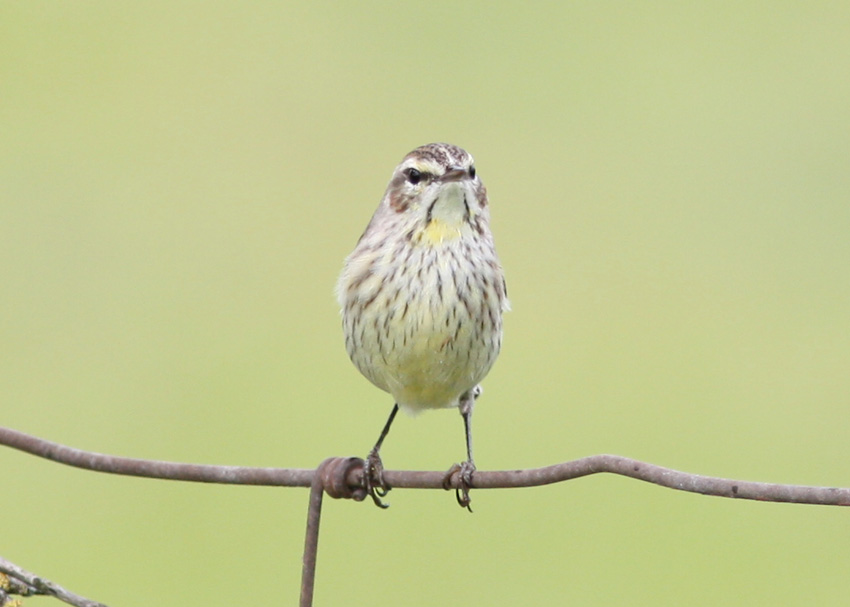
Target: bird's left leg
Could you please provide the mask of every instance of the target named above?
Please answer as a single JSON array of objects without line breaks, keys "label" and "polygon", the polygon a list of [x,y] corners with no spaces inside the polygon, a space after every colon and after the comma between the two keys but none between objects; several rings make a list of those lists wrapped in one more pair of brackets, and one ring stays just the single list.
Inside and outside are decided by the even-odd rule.
[{"label": "bird's left leg", "polygon": [[454,464],[447,472],[443,482],[443,487],[447,490],[451,488],[452,477],[455,473],[459,473],[458,487],[456,489],[456,497],[460,506],[466,508],[471,512],[469,491],[473,484],[473,474],[476,469],[473,457],[471,422],[472,414],[475,402],[483,391],[481,385],[477,385],[460,396],[459,403],[459,410],[464,422],[467,453],[467,460],[460,464]]}]

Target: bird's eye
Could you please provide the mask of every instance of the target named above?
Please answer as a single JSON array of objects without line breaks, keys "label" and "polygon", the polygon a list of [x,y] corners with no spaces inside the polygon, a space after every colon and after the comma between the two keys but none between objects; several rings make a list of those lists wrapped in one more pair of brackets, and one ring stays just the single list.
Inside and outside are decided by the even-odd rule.
[{"label": "bird's eye", "polygon": [[414,168],[409,168],[406,172],[407,180],[410,184],[415,185],[421,181],[422,177],[422,172]]},{"label": "bird's eye", "polygon": [[468,171],[470,178],[474,179],[476,176],[477,171],[474,165],[472,165],[468,170]]}]

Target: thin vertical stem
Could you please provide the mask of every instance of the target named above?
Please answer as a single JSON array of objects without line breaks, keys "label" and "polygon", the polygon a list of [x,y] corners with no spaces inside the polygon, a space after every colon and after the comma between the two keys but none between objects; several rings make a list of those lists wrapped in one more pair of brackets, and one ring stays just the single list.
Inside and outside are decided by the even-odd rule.
[{"label": "thin vertical stem", "polygon": [[327,462],[322,462],[315,472],[311,485],[304,550],[303,556],[300,607],[312,607],[317,557],[321,510],[324,492],[324,486],[322,470]]}]

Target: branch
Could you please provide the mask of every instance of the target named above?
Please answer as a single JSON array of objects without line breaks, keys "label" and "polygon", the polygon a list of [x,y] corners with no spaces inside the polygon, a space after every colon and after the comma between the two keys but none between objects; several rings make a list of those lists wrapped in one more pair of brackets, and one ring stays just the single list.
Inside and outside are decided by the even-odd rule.
[{"label": "branch", "polygon": [[52,442],[8,428],[0,427],[0,444],[50,460],[79,468],[113,474],[172,480],[202,482],[206,483],[309,487],[314,473],[313,469],[288,469],[190,464],[120,457],[85,451]]},{"label": "branch", "polygon": [[[301,607],[310,607],[312,603],[321,504],[324,493],[335,498],[350,498],[361,502],[366,496],[363,480],[365,462],[358,458],[327,458],[316,470],[200,465],[118,457],[79,450],[0,426],[0,444],[51,460],[84,469],[123,475],[211,483],[311,487],[310,503],[302,572]],[[850,489],[761,483],[690,474],[615,455],[596,455],[536,469],[497,471],[475,471],[473,481],[475,488],[513,488],[545,485],[604,472],[625,476],[677,490],[723,497],[779,502],[850,506]],[[445,471],[385,471],[384,478],[389,486],[396,488],[445,488]],[[14,569],[32,578],[22,580],[35,589],[50,588],[52,595],[71,604],[86,607],[102,607],[16,568]],[[457,472],[451,480],[451,486],[457,488],[459,479]],[[9,571],[2,568],[5,562],[0,559],[0,571]]]},{"label": "branch", "polygon": [[8,576],[9,588],[0,590],[23,596],[41,595],[52,596],[66,603],[79,607],[107,607],[102,604],[85,598],[70,592],[60,586],[31,573],[0,557],[0,572]]},{"label": "branch", "polygon": [[[496,471],[475,471],[474,488],[482,489],[532,487],[550,484],[599,473],[616,474],[677,490],[715,496],[763,501],[825,505],[850,506],[850,488],[839,488],[762,483],[691,474],[620,456],[602,454],[535,469]],[[173,480],[228,484],[304,487],[310,487],[316,471],[311,469],[264,468],[189,464],[119,457],[79,450],[0,426],[0,444],[57,462],[85,469],[116,474]],[[361,499],[363,460],[348,458],[349,465],[331,467],[337,477],[323,481],[325,488],[331,496]],[[400,471],[386,470],[383,477],[392,488],[413,488],[428,489],[443,488],[444,471]],[[457,487],[457,477],[452,486]]]}]

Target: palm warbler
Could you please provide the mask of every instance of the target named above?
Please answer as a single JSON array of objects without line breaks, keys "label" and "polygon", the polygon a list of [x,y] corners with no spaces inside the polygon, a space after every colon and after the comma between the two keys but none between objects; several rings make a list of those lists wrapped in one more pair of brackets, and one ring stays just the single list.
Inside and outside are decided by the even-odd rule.
[{"label": "palm warbler", "polygon": [[481,391],[479,382],[487,375],[500,351],[502,336],[502,312],[508,309],[506,285],[489,226],[489,211],[486,189],[478,175],[471,155],[455,145],[434,142],[411,151],[396,168],[381,202],[352,253],[346,259],[337,287],[347,351],[356,368],[374,385],[391,394],[396,402],[379,438],[368,457],[364,477],[366,489],[377,505],[386,507],[381,500],[390,488],[383,479],[379,450],[399,407],[412,415],[426,409],[459,407],[466,431],[467,461],[453,466],[446,474],[446,489],[455,473],[460,473],[456,493],[460,505],[469,508],[469,490],[474,470],[470,422],[474,403]]}]

